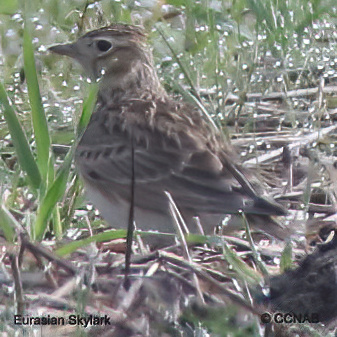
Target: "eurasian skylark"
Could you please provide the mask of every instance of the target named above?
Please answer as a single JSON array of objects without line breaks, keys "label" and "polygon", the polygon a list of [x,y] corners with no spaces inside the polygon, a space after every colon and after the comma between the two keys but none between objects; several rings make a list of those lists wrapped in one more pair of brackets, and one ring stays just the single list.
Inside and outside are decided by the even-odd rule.
[{"label": "eurasian skylark", "polygon": [[228,214],[238,214],[240,210],[252,218],[251,225],[259,227],[275,236],[282,236],[282,229],[271,220],[270,215],[285,215],[284,209],[272,200],[262,195],[261,183],[251,174],[237,164],[237,159],[230,147],[223,138],[203,117],[198,109],[181,101],[177,101],[168,95],[161,84],[154,68],[151,54],[146,45],[146,36],[141,28],[129,25],[116,24],[89,32],[73,43],[51,47],[52,52],[71,57],[80,63],[93,80],[99,80],[99,91],[95,110],[76,151],[76,164],[84,180],[88,195],[106,220],[115,228],[127,227],[130,205],[130,188],[132,173],[132,151],[134,155],[134,179],[135,183],[134,202],[135,221],[138,229],[147,230],[151,229],[166,232],[174,232],[173,219],[169,209],[169,199],[165,192],[169,192],[191,231],[197,232],[195,217],[198,217],[206,233],[211,233],[214,227]]}]

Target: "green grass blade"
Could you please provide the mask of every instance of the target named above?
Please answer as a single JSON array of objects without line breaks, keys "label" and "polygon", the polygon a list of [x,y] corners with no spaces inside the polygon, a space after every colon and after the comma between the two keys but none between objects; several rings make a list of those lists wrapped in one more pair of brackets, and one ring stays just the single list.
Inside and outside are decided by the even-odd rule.
[{"label": "green grass blade", "polygon": [[90,119],[97,100],[98,84],[94,84],[90,86],[90,90],[87,98],[84,100],[82,113],[80,118],[77,130],[77,134],[80,136],[82,135]]},{"label": "green grass blade", "polygon": [[[65,192],[67,184],[70,169],[73,157],[75,146],[73,146],[67,155],[65,159],[61,168],[60,168],[54,181],[47,190],[46,194],[42,200],[38,209],[34,230],[33,237],[38,240],[41,240],[46,229],[50,218],[54,211],[57,202],[61,199]],[[58,233],[59,229],[56,232]]]},{"label": "green grass blade", "polygon": [[[37,216],[34,228],[34,237],[39,240],[41,240],[45,231],[50,218],[55,209],[57,202],[61,199],[65,192],[69,175],[69,173],[74,154],[78,141],[77,139],[65,159],[63,165],[60,169],[55,180],[48,189],[45,196],[42,201],[38,210]],[[78,128],[78,134],[81,135],[84,131],[87,124],[88,123],[95,105],[97,95],[98,87],[97,85],[92,85],[89,94],[83,105],[83,109]],[[58,237],[61,231],[60,222],[56,221],[56,225],[59,226],[55,229],[55,233]],[[58,216],[54,213],[54,221]]]},{"label": "green grass blade", "polygon": [[15,227],[20,228],[22,227],[17,223],[17,221],[4,205],[0,205],[0,228],[2,229],[6,239],[9,242],[13,242],[16,234],[14,229]]},{"label": "green grass blade", "polygon": [[126,236],[126,231],[125,229],[121,229],[119,230],[112,230],[106,231],[102,233],[97,234],[90,237],[75,241],[74,241],[63,246],[56,250],[56,254],[60,256],[64,256],[70,254],[75,251],[79,248],[87,245],[90,243],[95,242],[110,241],[114,239],[125,238]]},{"label": "green grass blade", "polygon": [[30,182],[32,186],[36,189],[38,189],[41,183],[41,176],[37,165],[34,157],[31,151],[29,144],[22,127],[10,102],[3,85],[0,82],[0,103],[4,109],[4,115],[14,146],[18,159],[18,161],[22,169],[22,170],[26,172]]},{"label": "green grass blade", "polygon": [[280,267],[282,273],[283,273],[289,269],[291,269],[293,266],[293,251],[291,242],[287,242],[285,246],[281,256]]},{"label": "green grass blade", "polygon": [[53,230],[55,234],[56,238],[60,239],[61,238],[63,233],[62,226],[62,222],[60,213],[60,209],[58,206],[58,204],[57,203],[55,208],[54,206],[53,215],[52,213],[53,226]]},{"label": "green grass blade", "polygon": [[23,43],[24,69],[27,82],[28,92],[31,109],[32,119],[37,150],[37,161],[43,181],[46,183],[49,169],[50,145],[50,137],[47,123],[42,103],[39,86],[35,63],[34,52],[31,35],[27,24],[25,24]]},{"label": "green grass blade", "polygon": [[230,263],[233,268],[237,273],[239,278],[246,281],[250,284],[255,284],[261,282],[262,278],[260,274],[241,259],[237,253],[232,249],[228,246],[226,242],[223,242],[223,253],[228,263]]}]

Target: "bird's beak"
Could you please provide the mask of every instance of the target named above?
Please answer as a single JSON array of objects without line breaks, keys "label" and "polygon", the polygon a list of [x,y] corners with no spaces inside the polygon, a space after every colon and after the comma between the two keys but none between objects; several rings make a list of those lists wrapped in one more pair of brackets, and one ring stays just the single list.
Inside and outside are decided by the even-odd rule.
[{"label": "bird's beak", "polygon": [[54,53],[71,57],[76,59],[78,56],[78,52],[76,46],[76,44],[61,44],[63,45],[58,45],[50,47],[48,50]]},{"label": "bird's beak", "polygon": [[53,53],[70,57],[80,63],[89,77],[93,80],[97,80],[97,76],[95,73],[89,57],[87,57],[81,53],[81,49],[79,44],[75,42],[75,43],[56,45],[49,48],[48,50]]}]

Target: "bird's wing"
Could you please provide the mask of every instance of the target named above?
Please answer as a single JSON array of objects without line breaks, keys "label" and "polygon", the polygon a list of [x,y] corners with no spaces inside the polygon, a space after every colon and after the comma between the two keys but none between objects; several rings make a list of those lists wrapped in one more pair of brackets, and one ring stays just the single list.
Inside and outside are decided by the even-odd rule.
[{"label": "bird's wing", "polygon": [[180,151],[181,149],[177,142],[172,138],[166,137],[157,130],[153,130],[148,127],[135,127],[131,129],[127,128],[120,119],[112,120],[114,118],[101,111],[93,116],[77,148],[76,155],[76,161],[84,178],[105,182],[112,182],[120,184],[129,185],[131,180],[132,152],[134,152],[135,178],[137,183],[146,183],[160,181],[170,176],[172,171],[178,171],[183,164],[186,156],[186,151]]},{"label": "bird's wing", "polygon": [[[254,211],[255,204],[260,199],[245,177],[239,166],[234,164],[225,152],[218,154],[207,145],[204,135],[197,128],[188,130],[181,127],[177,132],[161,130],[143,123],[129,128],[118,119],[114,121],[113,113],[109,115],[102,112],[93,117],[78,147],[76,159],[81,172],[85,179],[103,187],[111,185],[120,186],[120,194],[124,190],[130,191],[127,187],[131,184],[132,148],[134,152],[134,166],[136,189],[141,190],[144,199],[137,201],[139,205],[153,202],[154,208],[158,197],[162,197],[164,191],[168,191],[179,206],[183,209],[193,212],[221,214],[228,213],[235,213],[240,209],[250,212]],[[269,203],[267,201],[262,208],[263,214],[276,213],[272,208],[268,210]]]}]

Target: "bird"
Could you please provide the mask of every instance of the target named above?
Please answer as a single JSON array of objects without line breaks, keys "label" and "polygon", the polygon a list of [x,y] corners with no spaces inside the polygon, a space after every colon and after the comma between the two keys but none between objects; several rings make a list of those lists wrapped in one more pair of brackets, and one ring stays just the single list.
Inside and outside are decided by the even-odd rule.
[{"label": "bird", "polygon": [[[88,125],[77,146],[75,157],[76,166],[83,179],[89,200],[96,206],[105,220],[114,228],[127,228],[130,208],[131,193],[133,193],[134,209],[134,221],[138,230],[154,230],[166,233],[174,233],[176,229],[169,203],[174,203],[189,232],[200,233],[200,223],[204,234],[213,234],[215,226],[221,223],[226,216],[237,216],[243,213],[250,219],[253,227],[279,238],[285,235],[284,227],[273,220],[271,216],[287,214],[286,209],[267,195],[260,180],[254,173],[243,168],[235,152],[220,130],[216,129],[197,107],[168,93],[164,88],[156,72],[152,55],[147,42],[147,35],[142,27],[128,24],[117,23],[91,31],[82,36],[75,42],[56,45],[49,48],[52,53],[67,56],[80,63],[91,80],[98,82],[97,102]],[[129,188],[133,182],[134,192]]]}]

